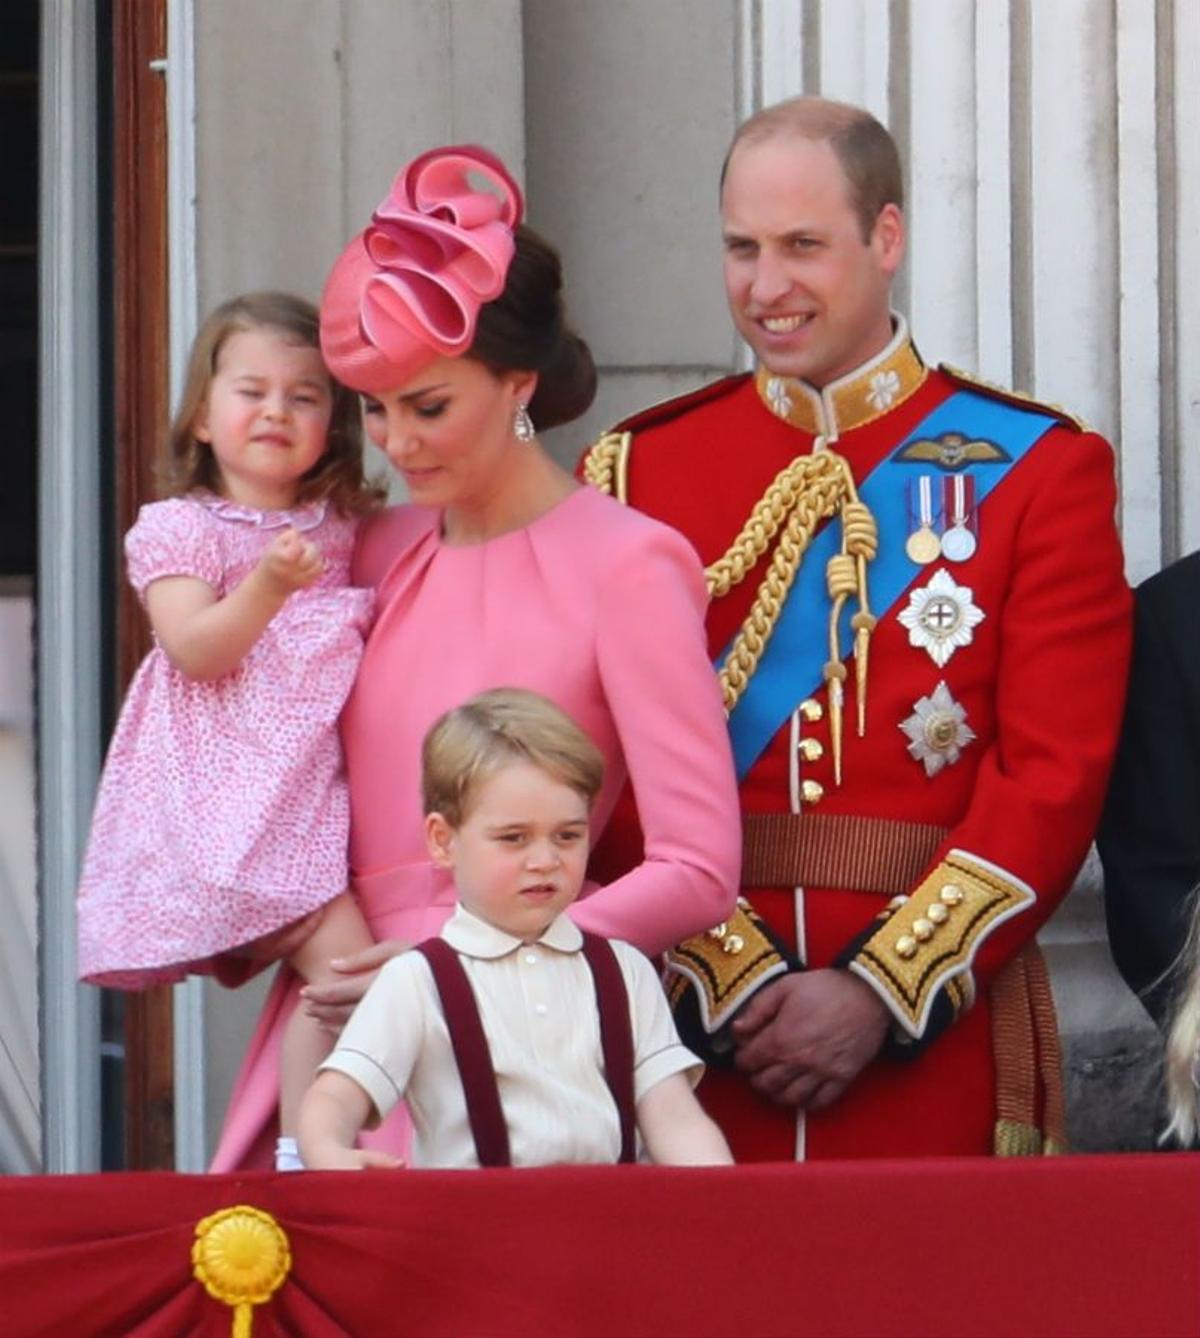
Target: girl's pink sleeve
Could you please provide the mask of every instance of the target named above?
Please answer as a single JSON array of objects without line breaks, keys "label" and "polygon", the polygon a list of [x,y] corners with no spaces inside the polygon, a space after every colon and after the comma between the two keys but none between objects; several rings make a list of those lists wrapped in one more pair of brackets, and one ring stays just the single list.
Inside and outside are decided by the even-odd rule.
[{"label": "girl's pink sleeve", "polygon": [[170,576],[190,576],[205,581],[219,594],[223,593],[223,560],[218,539],[201,506],[183,497],[149,504],[141,507],[136,522],[124,538],[128,577],[139,598],[144,601],[146,589],[157,578]]},{"label": "girl's pink sleeve", "polygon": [[602,684],[625,757],[644,836],[644,863],[581,902],[573,916],[583,928],[629,941],[652,955],[725,919],[735,906],[740,871],[741,833],[737,787],[720,691],[707,651],[704,626],[707,598],[702,569],[693,548],[676,532],[655,523],[610,570],[599,602],[597,657]]}]

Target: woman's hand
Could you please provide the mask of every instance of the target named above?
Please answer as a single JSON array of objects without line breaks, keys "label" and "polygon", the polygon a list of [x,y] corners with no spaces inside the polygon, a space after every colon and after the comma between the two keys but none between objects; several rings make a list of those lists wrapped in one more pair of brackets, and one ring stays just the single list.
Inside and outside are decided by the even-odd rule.
[{"label": "woman's hand", "polygon": [[408,949],[411,945],[398,940],[383,940],[360,952],[331,960],[330,967],[341,978],[330,984],[305,986],[301,991],[301,1007],[326,1030],[335,1034],[344,1026],[354,1008],[364,995],[384,963]]}]

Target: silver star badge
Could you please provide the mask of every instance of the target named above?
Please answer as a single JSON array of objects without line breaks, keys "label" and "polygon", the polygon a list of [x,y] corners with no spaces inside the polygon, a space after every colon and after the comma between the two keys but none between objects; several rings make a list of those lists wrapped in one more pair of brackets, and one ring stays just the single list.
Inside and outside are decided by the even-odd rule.
[{"label": "silver star badge", "polygon": [[971,643],[974,629],[986,616],[973,602],[973,589],[957,585],[945,569],[939,569],[925,586],[919,587],[910,593],[908,607],[899,612],[898,619],[908,630],[910,645],[926,650],[938,668],[944,667],[956,650]]},{"label": "silver star badge", "polygon": [[967,725],[965,709],[953,699],[943,680],[929,696],[920,698],[915,704],[914,713],[900,724],[900,728],[909,738],[908,751],[913,758],[923,764],[927,777],[933,777],[945,767],[958,761],[963,748],[976,738],[974,731]]}]

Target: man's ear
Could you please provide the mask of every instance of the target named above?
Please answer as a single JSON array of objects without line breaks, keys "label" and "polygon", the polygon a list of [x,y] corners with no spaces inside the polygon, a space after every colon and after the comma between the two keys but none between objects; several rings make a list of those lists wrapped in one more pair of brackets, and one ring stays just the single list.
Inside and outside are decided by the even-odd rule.
[{"label": "man's ear", "polygon": [[436,811],[425,815],[425,833],[428,852],[434,864],[438,867],[449,869],[454,867],[453,840],[454,830],[442,814]]},{"label": "man's ear", "polygon": [[871,241],[883,270],[890,277],[896,273],[903,259],[906,247],[906,231],[903,213],[895,203],[887,203],[882,207],[874,225]]}]

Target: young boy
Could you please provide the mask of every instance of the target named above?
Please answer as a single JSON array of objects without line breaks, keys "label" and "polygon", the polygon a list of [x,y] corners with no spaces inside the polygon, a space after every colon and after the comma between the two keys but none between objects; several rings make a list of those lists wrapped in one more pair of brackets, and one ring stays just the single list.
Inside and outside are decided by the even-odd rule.
[{"label": "young boy", "polygon": [[438,938],[387,963],[350,1020],[301,1105],[298,1130],[304,1162],[312,1170],[399,1165],[387,1155],[354,1147],[356,1135],[405,1098],[414,1123],[413,1163],[425,1167],[613,1162],[634,1159],[634,1123],[652,1161],[679,1164],[724,1164],[732,1161],[725,1139],[692,1094],[702,1066],[678,1039],[660,983],[650,963],[630,945],[585,936],[563,913],[580,893],[587,864],[589,811],[602,783],[603,761],[597,748],[563,712],[535,693],[499,688],[444,715],[425,738],[422,759],[426,835],[432,859],[453,872],[459,904]]}]

